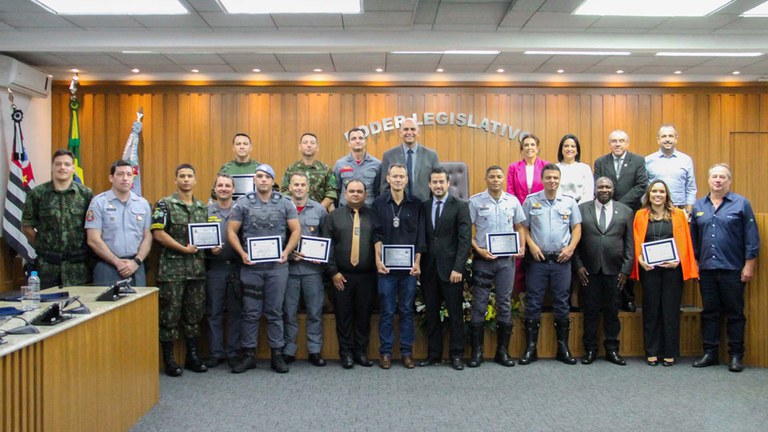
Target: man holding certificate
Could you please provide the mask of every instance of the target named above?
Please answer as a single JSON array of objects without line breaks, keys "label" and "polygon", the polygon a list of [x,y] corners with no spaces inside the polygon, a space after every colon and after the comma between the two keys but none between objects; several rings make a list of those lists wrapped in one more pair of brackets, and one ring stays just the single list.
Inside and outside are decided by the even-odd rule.
[{"label": "man holding certificate", "polygon": [[752,206],[746,198],[730,191],[732,173],[728,165],[720,163],[711,167],[708,174],[709,194],[696,202],[693,207],[691,227],[693,244],[700,270],[700,287],[703,303],[701,318],[701,328],[704,356],[693,364],[694,367],[705,367],[719,364],[718,354],[721,330],[721,315],[726,315],[729,352],[731,359],[729,366],[730,372],[739,372],[743,370],[745,316],[744,311],[744,294],[745,284],[753,279],[759,250],[760,240]]},{"label": "man holding certificate", "polygon": [[[301,244],[307,247],[300,252],[295,252],[289,262],[289,275],[285,294],[284,309],[284,330],[285,346],[282,354],[287,364],[295,361],[297,346],[296,341],[298,330],[297,314],[300,300],[303,296],[307,314],[306,328],[308,343],[309,361],[316,366],[321,367],[326,365],[326,361],[321,357],[322,339],[322,312],[325,295],[323,280],[324,267],[317,256],[312,256],[310,246],[319,241],[320,227],[327,214],[326,209],[318,202],[308,198],[309,181],[307,175],[301,172],[294,172],[289,181],[290,199],[297,209],[301,228]],[[323,260],[328,260],[324,255]]]},{"label": "man holding certificate", "polygon": [[271,351],[271,368],[279,373],[287,373],[289,369],[283,358],[284,337],[283,316],[283,305],[289,271],[287,261],[299,242],[301,231],[296,208],[292,202],[273,190],[275,175],[273,168],[265,163],[257,167],[254,177],[256,191],[248,193],[235,202],[227,226],[227,234],[229,242],[242,261],[240,279],[243,286],[242,314],[243,318],[241,341],[244,359],[232,369],[232,373],[242,373],[257,366],[255,358],[260,316],[263,312],[267,319],[267,336]]},{"label": "man holding certificate", "polygon": [[431,171],[429,184],[433,197],[424,203],[422,209],[427,248],[422,260],[423,275],[422,286],[426,308],[428,344],[428,357],[418,365],[427,366],[441,363],[443,350],[443,328],[440,317],[441,301],[445,301],[448,314],[450,342],[449,354],[452,368],[459,371],[465,367],[462,358],[464,352],[465,340],[462,306],[463,302],[463,276],[472,238],[470,213],[466,203],[448,194],[449,184],[449,175],[443,167],[436,167]]},{"label": "man holding certificate", "polygon": [[380,302],[380,320],[379,324],[380,346],[380,368],[390,369],[393,343],[393,322],[396,309],[399,314],[400,324],[400,349],[403,363],[406,368],[411,369],[416,366],[412,356],[412,347],[415,337],[413,310],[416,291],[416,277],[420,275],[420,263],[421,255],[425,248],[425,242],[420,199],[405,194],[405,189],[409,180],[406,167],[399,163],[393,163],[389,167],[386,177],[390,190],[379,196],[373,203],[376,264],[378,271],[378,290]]},{"label": "man holding certificate", "polygon": [[623,366],[626,362],[619,353],[619,337],[621,326],[618,315],[619,295],[631,272],[634,253],[632,226],[634,215],[629,207],[613,199],[614,187],[612,181],[606,177],[599,177],[595,183],[595,200],[581,203],[579,207],[582,218],[582,236],[573,260],[577,275],[582,286],[581,294],[584,308],[584,332],[583,336],[584,354],[581,364],[591,364],[596,360],[598,349],[598,329],[601,312],[603,317],[605,357],[609,362]]},{"label": "man holding certificate", "polygon": [[154,238],[162,246],[157,277],[159,289],[159,337],[162,347],[166,374],[173,377],[181,375],[183,371],[175,361],[173,355],[174,342],[180,337],[180,326],[184,331],[187,347],[185,367],[194,372],[206,372],[207,368],[197,354],[197,338],[200,333],[200,322],[204,316],[205,298],[205,268],[203,251],[189,241],[189,223],[203,223],[208,219],[205,205],[194,197],[193,192],[196,180],[194,167],[188,164],[182,164],[177,167],[175,175],[176,191],[171,195],[160,200],[156,203],[150,228]]},{"label": "man holding certificate", "polygon": [[571,259],[581,238],[581,215],[575,200],[559,192],[560,170],[556,164],[548,164],[542,170],[542,180],[544,190],[528,196],[523,205],[526,219],[523,223],[528,247],[527,292],[525,303],[526,349],[520,361],[521,366],[537,360],[537,344],[541,311],[546,290],[551,287],[557,345],[556,359],[570,366],[577,363],[569,351],[568,341],[570,326],[568,300],[570,296],[571,272]]},{"label": "man holding certificate", "polygon": [[473,251],[472,310],[470,329],[471,347],[471,359],[466,366],[477,367],[483,362],[484,326],[486,313],[492,287],[495,287],[497,314],[497,349],[494,361],[504,366],[511,367],[515,364],[508,354],[509,342],[512,334],[511,301],[515,276],[515,259],[523,255],[525,248],[525,241],[522,223],[525,219],[521,204],[515,196],[504,191],[505,172],[502,167],[494,165],[487,168],[485,178],[487,190],[471,197],[469,201],[470,218],[475,227],[475,236],[471,242]]}]

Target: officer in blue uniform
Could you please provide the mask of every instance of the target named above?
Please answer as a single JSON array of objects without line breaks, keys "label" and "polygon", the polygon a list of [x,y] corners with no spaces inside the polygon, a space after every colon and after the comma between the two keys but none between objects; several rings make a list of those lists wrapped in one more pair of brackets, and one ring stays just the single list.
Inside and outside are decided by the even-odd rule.
[{"label": "officer in blue uniform", "polygon": [[570,328],[568,299],[570,295],[571,271],[571,259],[581,236],[581,215],[576,202],[572,197],[558,193],[560,178],[560,169],[554,164],[547,164],[543,169],[541,177],[545,189],[527,196],[522,207],[527,219],[522,223],[526,231],[528,268],[526,273],[527,287],[525,309],[526,349],[519,363],[525,365],[537,360],[537,343],[543,299],[547,288],[551,288],[557,340],[557,359],[567,364],[576,364],[576,360],[572,357],[568,345],[568,337]]},{"label": "officer in blue uniform", "polygon": [[[301,229],[296,208],[291,201],[286,199],[279,193],[272,190],[275,177],[274,169],[266,164],[260,164],[256,169],[254,181],[257,190],[239,198],[233,206],[227,226],[227,234],[229,242],[240,257],[243,264],[240,271],[240,279],[243,286],[242,314],[243,318],[241,341],[243,352],[243,360],[232,369],[232,373],[241,373],[256,367],[255,352],[258,335],[259,320],[263,311],[267,319],[267,331],[268,341],[271,348],[271,368],[279,373],[287,373],[289,369],[283,358],[284,337],[283,316],[283,305],[289,270],[287,261],[296,247],[301,235]],[[280,257],[273,261],[259,262],[251,261],[247,249],[248,238],[264,236],[276,236],[282,239],[283,250],[275,252]],[[291,236],[286,236],[287,228]]]}]

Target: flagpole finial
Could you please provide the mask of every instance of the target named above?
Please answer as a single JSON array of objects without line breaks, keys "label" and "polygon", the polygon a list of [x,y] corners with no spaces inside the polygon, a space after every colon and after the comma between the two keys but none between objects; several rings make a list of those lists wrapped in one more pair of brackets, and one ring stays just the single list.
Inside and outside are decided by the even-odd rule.
[{"label": "flagpole finial", "polygon": [[79,77],[78,72],[74,72],[69,88],[69,89],[71,93],[71,97],[73,100],[76,96],[77,91],[77,87],[79,83]]},{"label": "flagpole finial", "polygon": [[14,103],[14,98],[13,91],[9,88],[7,88],[8,92],[8,98],[10,103],[13,110],[16,110],[16,107]]}]

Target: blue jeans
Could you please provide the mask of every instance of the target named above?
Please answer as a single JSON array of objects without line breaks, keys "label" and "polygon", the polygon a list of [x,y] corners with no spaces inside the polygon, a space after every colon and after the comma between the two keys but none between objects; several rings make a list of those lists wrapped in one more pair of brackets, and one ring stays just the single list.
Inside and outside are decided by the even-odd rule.
[{"label": "blue jeans", "polygon": [[380,302],[380,318],[379,325],[380,347],[380,354],[392,354],[393,340],[393,320],[396,308],[399,314],[400,322],[400,349],[401,355],[411,355],[415,334],[413,311],[416,291],[416,278],[405,271],[400,272],[393,272],[386,275],[378,274],[378,290]]}]

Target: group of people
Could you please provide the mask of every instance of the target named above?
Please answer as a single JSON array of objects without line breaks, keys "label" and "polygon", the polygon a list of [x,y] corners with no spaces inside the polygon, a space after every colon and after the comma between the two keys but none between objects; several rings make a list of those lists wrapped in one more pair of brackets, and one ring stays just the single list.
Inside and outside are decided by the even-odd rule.
[{"label": "group of people", "polygon": [[[251,158],[252,144],[247,134],[237,133],[231,143],[235,159],[223,165],[214,179],[211,200],[207,205],[195,197],[196,168],[182,163],[175,170],[175,192],[151,206],[131,190],[134,172],[129,162],[117,160],[110,168],[111,189],[94,197],[90,189],[73,181],[74,155],[65,149],[53,153],[51,181],[34,188],[26,199],[22,219],[23,231],[35,249],[42,287],[84,284],[92,277],[95,284],[108,285],[128,277],[138,286],[146,285],[144,262],[155,240],[161,248],[156,280],[160,289],[160,338],[166,374],[177,377],[184,372],[172,354],[175,340],[186,337],[186,369],[199,373],[226,362],[235,374],[255,368],[260,318],[265,315],[272,370],[283,374],[296,359],[299,303],[305,302],[309,362],[318,367],[327,365],[321,354],[324,280],[330,279],[341,367],[373,366],[368,354],[371,313],[379,300],[379,367],[392,367],[395,313],[399,316],[399,347],[402,364],[409,368],[443,363],[442,301],[446,304],[449,335],[449,365],[456,370],[483,364],[484,325],[491,292],[495,292],[497,315],[495,362],[507,367],[516,365],[508,350],[513,328],[511,308],[513,289],[525,290],[525,348],[519,362],[522,366],[536,361],[540,319],[546,292],[550,289],[557,341],[557,359],[567,364],[576,364],[568,345],[572,274],[580,286],[584,312],[583,365],[596,361],[599,317],[603,314],[605,359],[619,365],[627,364],[619,353],[619,307],[634,311],[632,280],[641,281],[644,339],[648,365],[672,366],[679,355],[679,319],[683,280],[699,277],[704,307],[701,319],[704,356],[694,363],[695,368],[717,364],[721,314],[727,315],[731,371],[743,370],[744,286],[752,277],[760,243],[750,202],[730,190],[732,172],[726,164],[716,164],[708,171],[709,193],[697,201],[692,159],[676,149],[678,135],[673,125],[663,125],[658,132],[659,151],[645,158],[628,152],[629,136],[619,129],[608,135],[611,152],[595,161],[594,169],[580,161],[581,147],[577,136],[565,135],[559,144],[557,165],[538,159],[539,139],[531,133],[520,137],[521,160],[504,168],[493,164],[485,170],[485,190],[464,201],[449,194],[450,174],[441,166],[436,152],[418,143],[419,124],[407,118],[398,126],[402,144],[385,152],[381,161],[367,152],[365,131],[354,127],[347,135],[350,152],[331,167],[318,160],[318,138],[310,132],[302,135],[298,146],[302,158],[287,168],[278,187],[274,168]],[[428,356],[417,364],[412,351],[415,338],[414,307],[419,280],[426,305]],[[219,223],[222,244],[204,251],[192,243],[189,229],[191,223]],[[643,243],[673,238],[679,258],[651,266],[644,257]],[[463,358],[466,343],[462,309],[465,267],[472,252],[470,359]],[[249,239],[267,236],[280,238],[279,259],[263,263],[249,254]],[[331,239],[327,262],[306,257],[297,247],[303,236]],[[491,237],[515,234],[518,245],[507,253],[491,253]],[[201,358],[196,350],[204,315],[209,325],[209,357]],[[253,188],[236,192],[234,176],[253,175]],[[90,266],[91,250],[98,261]]]}]

